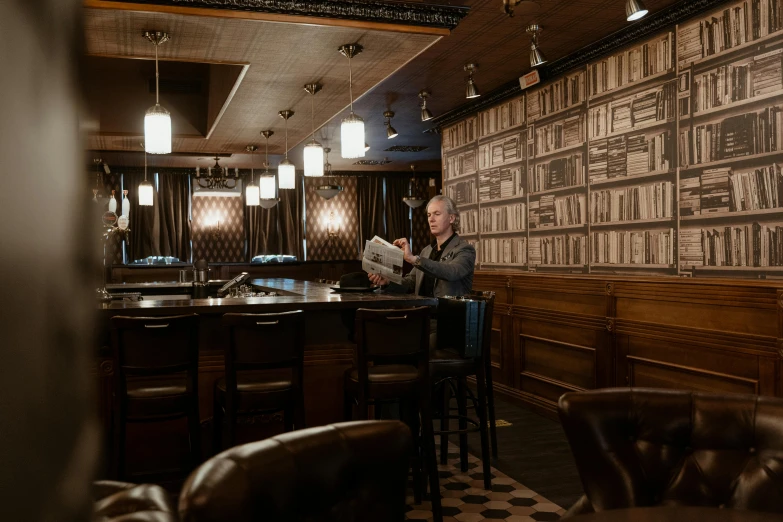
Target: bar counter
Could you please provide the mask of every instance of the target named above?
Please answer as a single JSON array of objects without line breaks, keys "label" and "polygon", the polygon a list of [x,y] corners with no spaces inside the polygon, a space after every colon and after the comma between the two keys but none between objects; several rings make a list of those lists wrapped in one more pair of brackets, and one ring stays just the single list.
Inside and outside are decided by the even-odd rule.
[{"label": "bar counter", "polygon": [[[202,437],[205,453],[210,446],[214,381],[224,376],[224,349],[228,342],[228,332],[222,327],[222,314],[227,313],[266,313],[293,310],[305,310],[304,390],[305,396],[305,419],[308,427],[343,421],[343,373],[353,364],[355,348],[352,333],[356,308],[399,308],[415,306],[435,306],[438,299],[400,294],[386,294],[379,291],[364,293],[336,293],[329,284],[280,278],[257,278],[249,282],[259,290],[279,292],[279,296],[244,298],[179,299],[169,295],[162,300],[116,301],[99,305],[100,322],[98,358],[95,367],[99,384],[99,409],[107,437],[111,437],[112,404],[114,369],[110,337],[110,318],[114,316],[163,316],[195,313],[199,315],[199,363],[198,384]],[[172,437],[171,429],[163,429],[150,436],[149,430],[138,434],[128,433],[128,446],[141,452],[128,458],[143,468],[160,464],[177,445],[173,444],[167,449],[164,440]],[[272,434],[282,428],[279,416],[261,415],[246,421],[249,425],[241,426],[250,438]],[[177,291],[184,287],[177,283],[130,283],[107,286],[113,292],[150,292],[157,288]],[[151,436],[156,438],[156,444],[148,444]]]}]

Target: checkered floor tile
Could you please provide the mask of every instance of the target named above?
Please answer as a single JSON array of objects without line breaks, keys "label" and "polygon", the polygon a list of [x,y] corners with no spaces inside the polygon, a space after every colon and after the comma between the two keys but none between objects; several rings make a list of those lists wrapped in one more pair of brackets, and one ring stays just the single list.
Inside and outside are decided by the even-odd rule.
[{"label": "checkered floor tile", "polygon": [[[468,471],[464,473],[460,471],[458,449],[450,444],[447,465],[440,465],[439,470],[444,522],[473,522],[486,521],[529,522],[559,520],[565,510],[500,472],[492,467],[492,491],[483,489],[483,477],[480,459],[472,455],[468,457]],[[430,501],[425,501],[417,505],[413,503],[412,492],[409,491],[407,520],[432,520]]]}]

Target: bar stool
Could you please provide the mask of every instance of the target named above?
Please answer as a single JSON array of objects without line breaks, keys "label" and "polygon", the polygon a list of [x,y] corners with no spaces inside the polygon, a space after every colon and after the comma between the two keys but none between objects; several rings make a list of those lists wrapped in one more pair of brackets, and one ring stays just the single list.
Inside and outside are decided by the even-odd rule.
[{"label": "bar stool", "polygon": [[[303,388],[304,312],[298,311],[264,314],[239,314],[231,313],[223,315],[223,325],[229,329],[230,340],[225,352],[225,377],[215,381],[213,432],[213,449],[215,453],[223,449],[222,438],[224,416],[228,418],[227,427],[229,446],[235,446],[237,417],[283,411],[285,431],[305,428]],[[284,376],[278,372],[288,369]],[[266,375],[257,372],[267,371]]]},{"label": "bar stool", "polygon": [[495,405],[494,400],[494,387],[492,373],[491,346],[492,336],[492,325],[494,310],[495,292],[491,291],[471,291],[470,295],[475,298],[482,298],[487,301],[485,329],[483,333],[485,358],[484,358],[486,391],[491,453],[494,459],[498,459],[498,449],[496,427]]},{"label": "bar stool", "polygon": [[172,420],[185,417],[188,423],[190,459],[188,471],[198,465],[201,459],[201,444],[198,402],[198,315],[159,317],[134,317],[116,316],[111,319],[111,327],[115,373],[115,388],[113,405],[114,427],[112,466],[115,478],[121,479],[125,478],[125,457],[126,425],[130,423],[148,423]]},{"label": "bar stool", "polygon": [[[345,418],[351,419],[353,404],[357,405],[358,419],[363,420],[368,419],[368,406],[385,402],[400,401],[402,415],[417,440],[421,455],[414,467],[414,491],[419,502],[421,479],[421,467],[429,468],[432,510],[435,521],[441,521],[442,517],[437,464],[434,449],[429,373],[429,307],[372,310],[359,308],[356,312],[355,332],[357,347],[357,365],[345,371]],[[418,412],[421,416],[421,437],[416,437],[419,431]],[[421,466],[422,459],[426,464]]]},{"label": "bar stool", "polygon": [[[494,292],[485,292],[481,295],[471,294],[469,299],[482,301],[483,307],[480,326],[481,338],[478,352],[466,356],[464,346],[448,346],[449,340],[444,341],[442,335],[438,336],[439,347],[432,355],[430,362],[430,372],[434,390],[442,386],[444,400],[441,414],[440,429],[435,431],[435,435],[440,435],[441,448],[440,453],[442,465],[446,463],[448,447],[448,434],[459,434],[461,471],[467,471],[467,436],[469,432],[479,431],[481,443],[481,456],[483,471],[484,489],[491,490],[491,474],[487,412],[487,392],[489,388],[487,374],[491,369],[490,352],[492,315],[494,306]],[[450,415],[450,391],[456,388],[458,416]],[[478,416],[478,423],[467,416],[467,395],[470,394],[474,408]],[[478,397],[473,396],[467,386],[467,378],[471,376],[475,376]],[[458,419],[458,429],[450,429],[449,420]]]}]

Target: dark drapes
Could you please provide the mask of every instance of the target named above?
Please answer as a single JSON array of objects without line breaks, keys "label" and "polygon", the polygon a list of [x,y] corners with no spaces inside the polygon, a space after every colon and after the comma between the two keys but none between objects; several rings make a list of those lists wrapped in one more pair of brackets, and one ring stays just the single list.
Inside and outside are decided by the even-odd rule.
[{"label": "dark drapes", "polygon": [[[160,228],[158,209],[159,200],[157,191],[153,191],[153,206],[139,206],[138,189],[139,185],[144,179],[143,169],[139,170],[125,171],[123,178],[123,187],[129,191],[128,196],[131,202],[129,219],[130,237],[130,243],[128,247],[128,263],[151,256],[161,256],[158,239]],[[148,170],[147,179],[155,186],[154,174]]]},{"label": "dark drapes", "polygon": [[281,200],[278,204],[281,250],[280,254],[289,255],[294,255],[300,261],[304,258],[303,245],[303,224],[302,215],[304,192],[304,181],[302,176],[297,172],[296,181],[296,189],[292,190],[280,190],[279,193]]},{"label": "dark drapes", "polygon": [[303,239],[302,222],[303,181],[297,174],[296,189],[278,191],[280,200],[276,206],[270,209],[265,209],[261,207],[245,207],[245,223],[248,240],[248,261],[258,255],[294,255],[301,261],[303,257],[302,237]]},{"label": "dark drapes", "polygon": [[386,177],[386,224],[388,240],[392,241],[399,238],[409,238],[411,234],[411,226],[409,214],[409,208],[403,201],[403,197],[408,195],[409,178],[397,177]]},{"label": "dark drapes", "polygon": [[359,251],[362,252],[366,241],[371,239],[376,235],[385,238],[383,190],[383,178],[375,176],[362,176],[357,179],[357,199],[359,230]]},{"label": "dark drapes", "polygon": [[275,255],[281,253],[280,237],[278,224],[279,208],[280,203],[271,209],[266,209],[262,207],[247,207],[244,192],[243,190],[243,199],[245,222],[245,228],[247,235],[248,246],[247,251],[247,261],[251,261],[254,256],[261,255]]},{"label": "dark drapes", "polygon": [[173,174],[160,174],[158,181],[158,199],[154,208],[158,214],[159,226],[158,242],[160,255],[165,256],[173,256],[185,262],[189,262],[191,258],[191,225],[189,215],[189,206],[190,196],[189,191],[190,179],[189,175]]}]

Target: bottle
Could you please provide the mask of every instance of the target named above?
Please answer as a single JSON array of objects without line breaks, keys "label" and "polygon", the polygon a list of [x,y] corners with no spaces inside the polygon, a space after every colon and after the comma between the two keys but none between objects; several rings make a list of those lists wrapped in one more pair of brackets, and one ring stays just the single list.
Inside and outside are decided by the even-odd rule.
[{"label": "bottle", "polygon": [[117,207],[117,202],[115,198],[115,192],[113,189],[112,192],[109,202],[108,208],[109,212],[111,212],[116,213]]},{"label": "bottle", "polygon": [[130,203],[128,197],[127,199],[128,190],[123,190],[122,211],[122,215],[128,217],[129,215],[130,207]]}]

